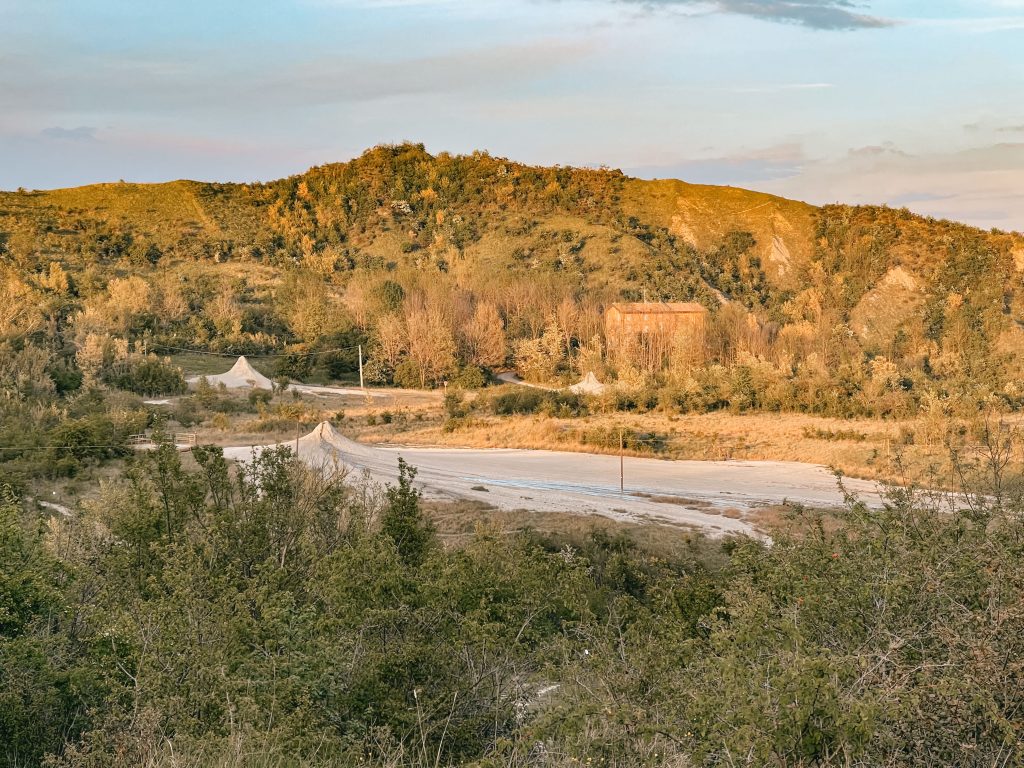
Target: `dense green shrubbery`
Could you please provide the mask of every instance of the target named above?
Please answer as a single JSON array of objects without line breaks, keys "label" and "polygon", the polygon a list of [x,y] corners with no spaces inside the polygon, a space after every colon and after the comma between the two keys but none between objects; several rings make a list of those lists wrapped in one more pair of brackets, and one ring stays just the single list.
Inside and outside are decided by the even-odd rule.
[{"label": "dense green shrubbery", "polygon": [[154,355],[132,356],[115,363],[103,371],[102,376],[104,382],[113,387],[145,396],[168,395],[178,395],[187,391],[187,386],[180,369]]},{"label": "dense green shrubbery", "polygon": [[583,416],[588,413],[587,401],[585,396],[565,391],[549,391],[526,387],[507,388],[492,395],[488,401],[488,408],[496,415],[528,414],[542,412],[548,415],[563,417]]},{"label": "dense green shrubbery", "polygon": [[383,497],[317,475],[290,461],[286,450],[269,450],[235,478],[217,448],[196,449],[197,471],[185,471],[170,445],[136,459],[123,484],[109,486],[83,517],[57,526],[62,562],[47,551],[37,526],[23,524],[9,490],[0,507],[0,727],[0,765],[32,766],[48,751],[55,766],[209,765],[258,752],[254,765],[537,765],[720,765],[739,754],[750,765],[979,765],[1020,763],[1024,699],[1018,681],[1024,634],[1024,482],[1005,475],[998,458],[1011,448],[1004,431],[982,431],[984,477],[959,462],[973,489],[953,507],[905,489],[892,492],[882,510],[853,503],[832,522],[799,509],[769,547],[752,539],[728,542],[729,564],[709,571],[692,552],[654,558],[623,539],[598,533],[572,546],[534,534],[507,537],[483,529],[457,549],[440,546],[420,507],[411,468]]},{"label": "dense green shrubbery", "polygon": [[468,365],[459,370],[449,381],[449,385],[455,387],[467,390],[473,390],[482,388],[487,385],[489,377],[487,372],[478,366]]},{"label": "dense green shrubbery", "polygon": [[[136,397],[122,393],[100,391],[95,385],[80,387],[81,373],[66,359],[54,360],[47,351],[31,345],[24,345],[19,349],[0,343],[0,452],[0,479],[19,485],[32,478],[74,476],[86,467],[127,455],[127,437],[146,428],[149,418]],[[65,391],[53,380],[54,371],[71,389]]]},{"label": "dense green shrubbery", "polygon": [[494,414],[499,415],[525,414],[537,412],[544,402],[544,392],[537,389],[522,387],[513,387],[495,394],[490,398],[490,406]]}]

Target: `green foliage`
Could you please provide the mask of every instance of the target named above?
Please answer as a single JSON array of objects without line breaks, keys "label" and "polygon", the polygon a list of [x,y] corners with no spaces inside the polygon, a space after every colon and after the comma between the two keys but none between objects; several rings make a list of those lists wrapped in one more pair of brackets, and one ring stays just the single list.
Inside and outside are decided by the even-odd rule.
[{"label": "green foliage", "polygon": [[550,391],[524,387],[513,387],[496,392],[487,402],[493,414],[500,415],[527,414],[541,412],[550,415],[564,418],[586,415],[589,411],[586,398],[581,395],[565,391]]},{"label": "green foliage", "polygon": [[102,378],[105,383],[120,389],[147,396],[183,394],[188,389],[180,369],[154,355],[146,356],[131,356],[124,360],[117,362],[102,372]]},{"label": "green foliage", "polygon": [[404,388],[419,388],[422,383],[422,376],[420,368],[414,361],[407,359],[400,363],[396,368],[393,375],[393,381],[396,386]]},{"label": "green foliage", "polygon": [[490,398],[491,409],[495,415],[505,415],[533,413],[540,409],[545,399],[543,391],[537,389],[522,387],[514,387],[497,393]]},{"label": "green foliage", "polygon": [[87,722],[91,688],[99,671],[78,668],[83,650],[71,630],[74,618],[65,602],[64,592],[69,589],[68,571],[47,552],[39,535],[22,516],[19,502],[9,485],[0,487],[0,767],[35,766],[45,754],[59,751],[66,739],[75,738]]},{"label": "green foliage", "polygon": [[0,725],[6,765],[37,765],[46,752],[62,767],[172,765],[184,756],[197,765],[222,762],[239,751],[258,750],[268,765],[559,765],[575,762],[612,765],[719,764],[744,754],[752,765],[965,765],[1019,762],[1022,696],[1017,681],[1024,631],[1024,482],[1004,471],[1014,435],[998,425],[982,425],[978,455],[954,458],[966,485],[955,506],[908,489],[893,489],[880,510],[852,501],[832,518],[797,509],[769,546],[751,539],[727,543],[728,561],[706,559],[698,538],[654,554],[621,535],[598,532],[572,541],[535,533],[509,536],[484,526],[457,547],[440,547],[423,510],[412,467],[400,462],[398,482],[377,502],[369,490],[305,469],[284,449],[266,449],[236,474],[217,447],[197,447],[192,471],[168,444],[134,459],[123,482],[105,487],[101,500],[54,529],[67,543],[58,562],[24,521],[10,492],[0,506]]},{"label": "green foliage", "polygon": [[452,386],[467,390],[473,390],[483,388],[488,383],[488,377],[486,372],[480,367],[473,365],[468,365],[461,368],[451,379],[449,383]]},{"label": "green foliage", "polygon": [[398,462],[399,474],[397,485],[389,485],[386,491],[386,503],[381,522],[382,531],[391,539],[402,561],[411,566],[420,566],[425,559],[431,546],[435,543],[433,526],[423,514],[420,508],[421,492],[412,485],[417,471],[400,457]]},{"label": "green foliage", "polygon": [[266,407],[272,400],[274,396],[274,392],[263,389],[253,389],[248,392],[247,398],[250,405],[255,408]]}]

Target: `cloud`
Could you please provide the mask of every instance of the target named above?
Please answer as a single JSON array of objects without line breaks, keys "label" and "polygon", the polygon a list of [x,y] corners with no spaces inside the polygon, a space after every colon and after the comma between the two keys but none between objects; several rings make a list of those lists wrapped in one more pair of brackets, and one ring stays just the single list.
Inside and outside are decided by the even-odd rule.
[{"label": "cloud", "polygon": [[[225,114],[329,105],[353,105],[393,98],[489,94],[497,84],[512,88],[553,76],[556,71],[595,52],[591,44],[570,39],[548,38],[512,44],[457,49],[434,55],[370,57],[341,53],[301,56],[284,64],[270,57],[239,62],[224,56],[195,61],[182,57],[99,55],[73,66],[51,62],[41,67],[28,57],[0,57],[0,113],[68,115],[108,111],[111,115],[184,113]],[[49,138],[72,138],[65,129],[55,128]]]},{"label": "cloud", "polygon": [[816,203],[841,202],[856,204],[885,204],[908,207],[921,214],[963,221],[979,226],[1024,231],[1024,192],[1019,184],[1024,170],[1024,142],[991,144],[955,151],[918,154],[909,153],[890,143],[852,149],[841,157],[805,162],[798,175],[759,183],[758,189]]},{"label": "cloud", "polygon": [[851,0],[617,0],[620,2],[646,6],[651,8],[697,6],[709,7],[714,12],[742,15],[767,21],[794,24],[818,30],[856,30],[893,26],[893,20],[859,12],[862,5]]},{"label": "cloud", "polygon": [[806,160],[802,147],[797,144],[783,144],[774,147],[707,158],[682,159],[677,161],[624,169],[628,174],[644,178],[678,178],[691,183],[739,186],[749,186],[764,182],[789,178],[799,174]]},{"label": "cloud", "polygon": [[75,128],[69,129],[61,127],[49,127],[39,131],[39,135],[45,138],[63,141],[92,142],[96,141],[95,131],[97,130],[93,127],[81,126]]},{"label": "cloud", "polygon": [[814,83],[789,83],[773,84],[757,86],[738,87],[731,89],[735,93],[744,93],[748,94],[763,93],[769,94],[790,91],[807,91],[829,89],[835,87],[833,83],[818,82]]}]

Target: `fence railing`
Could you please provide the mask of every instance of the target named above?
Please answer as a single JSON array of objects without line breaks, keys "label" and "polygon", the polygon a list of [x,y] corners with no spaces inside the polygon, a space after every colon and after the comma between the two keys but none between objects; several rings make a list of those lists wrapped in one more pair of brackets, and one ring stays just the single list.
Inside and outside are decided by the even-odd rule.
[{"label": "fence railing", "polygon": [[[178,432],[174,433],[166,433],[165,436],[171,444],[193,446],[197,445],[197,433],[193,432]],[[142,433],[130,435],[127,442],[131,445],[150,445],[155,443],[152,434]]]}]

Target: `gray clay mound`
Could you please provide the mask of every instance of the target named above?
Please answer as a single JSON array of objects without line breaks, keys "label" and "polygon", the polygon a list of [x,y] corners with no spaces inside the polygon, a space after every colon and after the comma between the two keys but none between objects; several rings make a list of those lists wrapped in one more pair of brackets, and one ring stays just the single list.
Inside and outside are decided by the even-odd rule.
[{"label": "gray clay mound", "polygon": [[592,371],[587,373],[585,377],[579,382],[569,387],[569,391],[576,394],[584,394],[597,395],[602,393],[605,389],[605,385],[601,383]]},{"label": "gray clay mound", "polygon": [[375,453],[374,449],[356,442],[344,436],[329,422],[323,421],[309,433],[298,440],[298,457],[309,464],[337,469],[351,469],[356,465],[362,465],[362,460],[373,457]]},{"label": "gray clay mound", "polygon": [[[230,370],[223,374],[205,376],[208,382],[215,387],[221,384],[230,389],[243,388],[250,388],[272,390],[273,386],[271,380],[252,367],[245,356],[240,356]],[[187,380],[190,385],[197,385],[202,377],[192,377]]]}]

